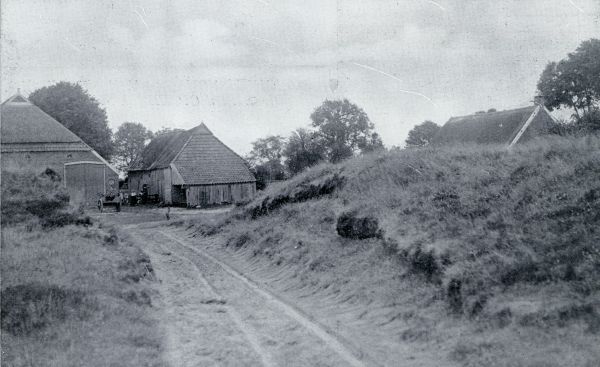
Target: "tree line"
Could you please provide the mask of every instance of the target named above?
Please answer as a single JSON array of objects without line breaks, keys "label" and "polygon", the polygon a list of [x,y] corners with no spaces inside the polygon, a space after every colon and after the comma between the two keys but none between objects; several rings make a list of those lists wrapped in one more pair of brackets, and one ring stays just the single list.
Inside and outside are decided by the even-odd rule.
[{"label": "tree line", "polygon": [[[324,161],[335,163],[359,153],[364,153],[383,148],[382,140],[374,130],[374,125],[364,110],[347,100],[326,100],[310,114],[311,127],[297,129],[286,139],[280,136],[270,136],[253,142],[251,152],[246,158],[250,166],[258,177],[260,186],[269,181],[278,180],[295,174],[308,167]],[[125,170],[136,161],[149,141],[155,137],[175,130],[166,128],[153,132],[138,122],[123,122],[114,134],[109,126],[106,112],[99,102],[77,83],[60,82],[51,86],[40,88],[29,95],[30,101],[54,118],[78,136],[87,144],[120,169]]]},{"label": "tree line", "polygon": [[311,123],[309,127],[295,129],[288,138],[277,135],[272,135],[257,140],[252,143],[252,150],[246,157],[257,178],[257,188],[262,189],[269,181],[280,180],[298,173],[307,168],[322,162],[336,163],[356,155],[383,149],[383,144],[381,138],[375,131],[375,127],[364,110],[347,99],[339,100],[326,100],[311,113],[310,117]]},{"label": "tree line", "polygon": [[[335,100],[326,100],[310,114],[310,126],[296,129],[287,137],[273,135],[253,141],[251,153],[245,157],[259,180],[259,186],[270,181],[283,179],[321,162],[336,163],[355,155],[383,149],[382,141],[365,111],[347,99]],[[124,170],[137,159],[148,142],[156,136],[173,131],[167,127],[153,133],[139,122],[123,122],[114,134],[109,126],[106,112],[99,102],[77,83],[61,82],[54,85],[40,88],[29,95],[30,101],[68,128],[102,156]],[[537,86],[537,92],[549,110],[566,109],[573,111],[571,118],[558,124],[554,132],[558,134],[575,134],[600,132],[600,39],[591,39],[581,43],[576,50],[560,61],[548,63],[540,76]],[[435,123],[428,120],[413,127],[405,141],[406,148],[427,146],[441,127]]]}]

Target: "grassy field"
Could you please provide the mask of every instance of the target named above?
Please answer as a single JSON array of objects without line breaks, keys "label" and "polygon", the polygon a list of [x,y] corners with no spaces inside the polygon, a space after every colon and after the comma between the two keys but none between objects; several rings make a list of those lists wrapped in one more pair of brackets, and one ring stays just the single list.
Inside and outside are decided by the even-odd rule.
[{"label": "grassy field", "polygon": [[231,251],[244,254],[248,261],[258,261],[273,269],[284,269],[288,282],[285,289],[308,287],[315,290],[312,295],[342,294],[344,301],[371,311],[369,305],[382,304],[393,311],[380,315],[381,327],[391,327],[396,342],[439,355],[439,359],[465,366],[596,366],[600,358],[600,177],[600,139],[596,137],[544,139],[514,148],[468,146],[449,149],[420,149],[396,151],[361,157],[336,165],[321,165],[268,189],[247,205],[225,215],[212,216],[194,223],[196,235],[217,238]]},{"label": "grassy field", "polygon": [[154,273],[149,259],[142,251],[119,238],[115,230],[97,225],[75,208],[69,207],[67,196],[52,176],[2,172],[2,238],[1,269],[2,289],[1,322],[2,366],[162,366],[162,340],[152,306]]}]

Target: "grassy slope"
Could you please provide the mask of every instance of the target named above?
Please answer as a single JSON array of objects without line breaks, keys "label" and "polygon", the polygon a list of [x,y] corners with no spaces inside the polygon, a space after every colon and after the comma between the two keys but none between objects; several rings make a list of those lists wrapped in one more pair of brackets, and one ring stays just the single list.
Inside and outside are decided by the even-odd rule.
[{"label": "grassy slope", "polygon": [[[59,186],[42,176],[18,175],[3,172],[3,214],[1,261],[2,297],[2,366],[107,366],[112,365],[161,366],[161,339],[157,321],[152,312],[152,273],[149,258],[138,249],[119,240],[113,231],[94,226],[61,225],[74,220],[63,213],[71,213],[76,219],[79,214],[66,206]],[[11,182],[25,184],[34,188],[31,193],[28,188],[16,190],[6,184]],[[20,201],[27,211],[12,204]]]},{"label": "grassy slope", "polygon": [[[498,147],[467,147],[436,151],[428,149],[396,152],[358,158],[339,165],[326,165],[314,168],[282,184],[273,187],[233,214],[196,224],[196,232],[215,236],[248,264],[270,265],[266,271],[255,270],[265,278],[271,277],[273,286],[297,298],[308,308],[327,317],[337,319],[347,335],[379,334],[393,337],[364,347],[383,359],[409,344],[415,365],[426,358],[465,365],[555,365],[590,366],[600,359],[600,230],[600,139],[596,138],[544,140],[509,151]],[[370,239],[347,239],[336,234],[337,219],[346,212],[351,217],[377,219],[380,232]],[[357,310],[358,316],[349,311],[347,318],[341,310]]]}]

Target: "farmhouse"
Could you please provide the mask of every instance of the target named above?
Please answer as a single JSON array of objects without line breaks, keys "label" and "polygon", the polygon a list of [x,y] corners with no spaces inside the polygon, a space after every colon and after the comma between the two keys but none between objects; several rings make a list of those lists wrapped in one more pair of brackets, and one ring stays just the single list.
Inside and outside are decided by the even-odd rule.
[{"label": "farmhouse", "polygon": [[509,147],[545,133],[555,124],[554,120],[547,109],[540,103],[533,106],[503,111],[480,112],[472,115],[457,117],[452,117],[440,130],[433,139],[432,143],[436,145],[444,145],[462,143],[489,144],[500,144]]},{"label": "farmhouse", "polygon": [[106,195],[109,191],[118,189],[118,172],[108,164],[108,162],[72,132],[21,95],[17,93],[2,103],[1,108],[0,148],[1,152],[1,164],[2,170],[25,170],[37,172],[42,172],[49,168],[56,172],[61,178],[70,195],[72,202],[95,205],[100,197]]},{"label": "farmhouse", "polygon": [[153,139],[144,150],[138,160],[133,163],[128,171],[129,191],[148,197],[155,197],[160,201],[168,205],[182,205],[193,207],[227,203],[233,203],[250,199],[254,196],[256,191],[255,178],[247,166],[244,160],[214,136],[206,125],[202,124],[190,130],[166,133]]}]

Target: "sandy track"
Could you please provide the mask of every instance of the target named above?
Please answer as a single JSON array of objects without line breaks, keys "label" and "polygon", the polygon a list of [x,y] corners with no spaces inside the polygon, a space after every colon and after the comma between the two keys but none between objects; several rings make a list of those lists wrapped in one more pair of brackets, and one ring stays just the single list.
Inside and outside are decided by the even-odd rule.
[{"label": "sandy track", "polygon": [[258,365],[269,366],[355,366],[374,365],[366,362],[358,352],[333,333],[320,325],[291,305],[283,301],[226,264],[170,233],[153,229],[131,229],[134,239],[149,253],[160,281],[160,290],[163,297],[161,308],[164,315],[163,326],[167,334],[167,358],[173,366],[213,365],[226,366]]}]

